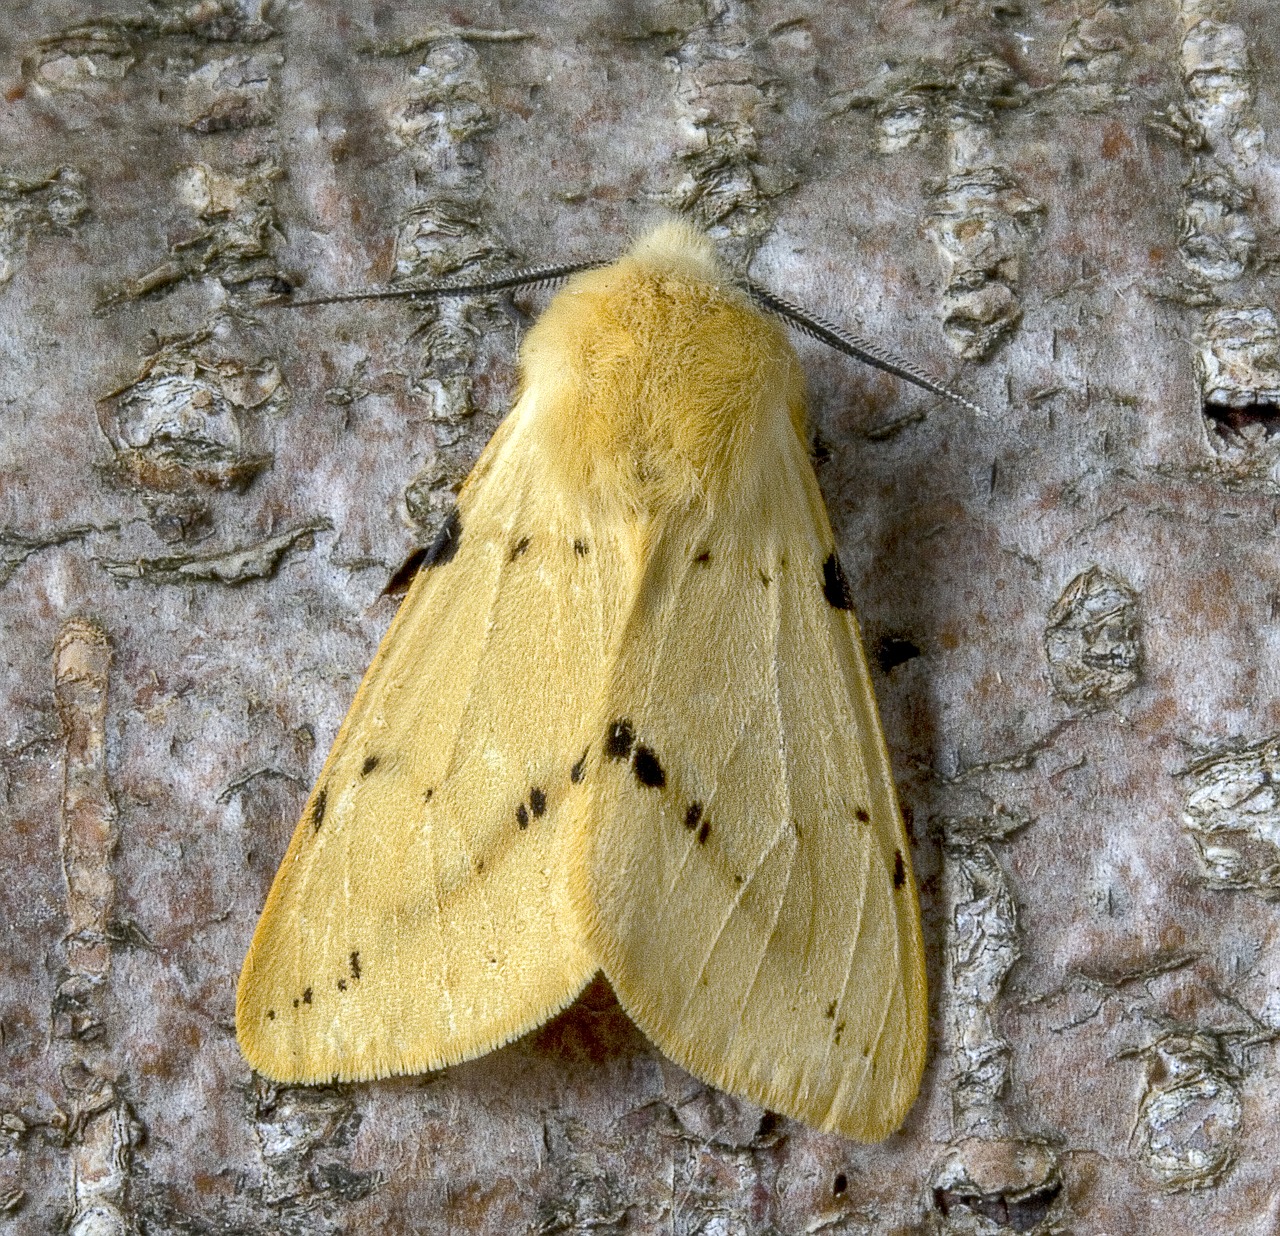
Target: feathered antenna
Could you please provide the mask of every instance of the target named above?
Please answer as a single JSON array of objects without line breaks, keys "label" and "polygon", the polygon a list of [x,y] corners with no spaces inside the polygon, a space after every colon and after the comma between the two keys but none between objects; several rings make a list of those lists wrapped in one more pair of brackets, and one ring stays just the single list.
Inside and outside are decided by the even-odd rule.
[{"label": "feathered antenna", "polygon": [[[895,376],[981,416],[988,415],[983,408],[934,380],[913,364],[748,280],[736,282],[760,307],[790,323],[793,327],[850,357]],[[548,286],[562,282],[577,273],[610,265],[610,258],[575,263],[532,267],[478,281],[448,282],[411,287],[336,294],[272,302],[278,307],[297,307],[396,299],[423,300],[466,297],[497,293],[518,288]]]},{"label": "feathered antenna", "polygon": [[932,379],[909,361],[895,356],[876,345],[772,293],[752,281],[742,281],[739,285],[762,307],[787,321],[800,331],[857,360],[898,377],[983,417],[987,415],[985,409]]},{"label": "feathered antenna", "polygon": [[478,282],[448,282],[414,287],[344,293],[275,302],[276,306],[295,307],[355,302],[363,300],[434,299],[480,295],[510,290],[515,288],[546,286],[561,282],[577,273],[611,264],[608,260],[601,259],[576,263],[525,268]]}]

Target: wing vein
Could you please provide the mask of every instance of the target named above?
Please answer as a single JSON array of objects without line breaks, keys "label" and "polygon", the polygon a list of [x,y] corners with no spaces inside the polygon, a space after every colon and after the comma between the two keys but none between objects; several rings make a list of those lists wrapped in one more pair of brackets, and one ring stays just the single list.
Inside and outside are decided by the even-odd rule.
[{"label": "wing vein", "polygon": [[[864,861],[863,878],[861,882],[862,894],[858,905],[856,925],[848,955],[845,975],[836,1004],[838,1011],[843,1011],[854,971],[860,963],[860,948],[865,922],[865,909],[868,883],[866,865]],[[835,1038],[838,1019],[833,1019],[831,1032],[828,1036],[823,1062],[829,1061],[835,1047]]]},{"label": "wing vein", "polygon": [[682,1016],[687,1009],[690,1001],[696,993],[725,928],[732,919],[742,895],[771,857],[784,837],[789,835],[789,830],[784,826],[777,829],[753,871],[746,879],[728,908],[713,936],[710,944],[689,987],[679,1011]]},{"label": "wing vein", "polygon": [[[473,669],[467,683],[463,705],[459,712],[459,720],[454,730],[448,756],[441,779],[446,783],[456,773],[460,754],[464,749],[465,741],[475,733],[467,724],[474,715],[476,704],[476,692],[481,677],[477,667]],[[494,633],[494,617],[502,592],[503,582],[511,566],[505,555],[499,553],[500,565],[493,578],[493,585],[489,593],[487,606],[484,612],[484,638],[475,663],[476,667],[483,665],[486,651]]]},{"label": "wing vein", "polygon": [[[791,858],[787,865],[783,886],[777,898],[769,928],[760,944],[751,979],[739,1004],[730,1043],[734,1040],[741,1029],[746,1008],[757,985],[767,956],[777,931],[783,908],[790,892],[798,843],[795,839],[794,799],[790,765],[787,756],[786,730],[784,726],[779,671],[779,645],[781,630],[781,611],[782,581],[779,577],[770,599],[771,627],[771,654],[770,659],[772,692],[769,697],[776,729],[776,756],[779,768],[780,796],[784,809],[776,831],[771,851],[777,848],[777,839],[786,833],[793,837]],[[736,897],[731,905],[730,916],[737,911],[738,902]],[[770,565],[777,576],[776,554]]]},{"label": "wing vein", "polygon": [[[754,703],[752,708],[744,718],[721,760],[717,765],[714,785],[704,805],[709,816],[714,807],[723,769],[730,763],[752,725],[754,717],[760,706]],[[687,866],[695,851],[694,839],[690,837],[683,856],[667,889],[667,895],[671,896],[685,872]],[[751,876],[738,891],[739,897],[754,876],[754,870]],[[735,895],[734,904],[739,899]],[[759,863],[755,870],[759,870]]]},{"label": "wing vein", "polygon": [[[497,556],[499,564],[484,614],[484,630],[480,650],[467,685],[467,692],[454,733],[442,781],[447,784],[457,771],[467,741],[483,730],[472,723],[478,708],[486,715],[490,704],[486,701],[477,703],[477,691],[486,657],[496,629],[494,619],[513,561],[499,544]],[[446,933],[441,885],[438,878],[433,878],[432,885],[436,892],[441,954],[442,981],[450,1011],[450,1028],[453,1028],[452,987],[448,980],[449,966],[446,959],[453,959],[459,972],[466,967],[452,955],[458,947],[457,932]],[[474,925],[483,933],[480,952],[484,958],[497,951],[496,944],[501,935],[487,884],[478,880],[474,885],[482,919]],[[461,811],[450,815],[453,838],[468,867],[474,871],[477,856],[464,827],[470,805],[466,803]],[[526,507],[530,486],[528,475],[521,472],[521,483],[517,497],[510,509],[520,513]],[[512,530],[509,521],[502,526],[502,536],[509,538]],[[501,475],[497,460],[487,483],[493,484],[494,471]],[[434,828],[431,834],[438,844],[444,844],[444,837],[437,838]],[[477,492],[475,505],[483,501],[483,492]]]}]

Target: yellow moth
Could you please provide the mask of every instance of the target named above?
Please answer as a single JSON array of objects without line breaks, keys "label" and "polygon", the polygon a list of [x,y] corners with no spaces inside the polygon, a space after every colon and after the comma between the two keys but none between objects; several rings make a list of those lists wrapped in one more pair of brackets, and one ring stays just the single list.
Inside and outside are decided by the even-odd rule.
[{"label": "yellow moth", "polygon": [[418,573],[356,695],[276,876],[238,981],[236,1023],[241,1050],[255,1070],[284,1083],[347,1081],[432,1070],[486,1053],[547,1021],[602,970],[628,1013],[663,1053],[706,1082],[814,1126],[870,1142],[898,1128],[916,1097],[926,1055],[927,1009],[921,930],[908,846],[846,581],[807,451],[802,369],[780,326],[753,307],[698,232],[675,222],[658,228],[615,264],[574,276],[524,340],[519,397],[460,492],[455,515]]}]

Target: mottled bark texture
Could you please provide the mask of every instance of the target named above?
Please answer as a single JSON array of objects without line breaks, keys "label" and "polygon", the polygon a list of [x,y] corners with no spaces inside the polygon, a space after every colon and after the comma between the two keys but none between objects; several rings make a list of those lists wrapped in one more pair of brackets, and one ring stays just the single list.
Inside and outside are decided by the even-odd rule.
[{"label": "mottled bark texture", "polygon": [[[1280,662],[1280,367],[1275,306],[1279,20],[1272,0],[676,0],[255,5],[251,0],[14,0],[0,14],[1,579],[3,588],[0,1203],[9,1230],[26,1234],[423,1232],[1272,1233],[1279,1232]],[[428,1077],[325,1089],[278,1089],[250,1075],[233,1042],[233,980],[300,804],[395,605],[381,590],[399,563],[447,520],[454,492],[510,400],[517,337],[541,294],[420,309],[394,302],[283,312],[267,302],[288,285],[312,293],[612,253],[662,205],[690,213],[760,282],[911,357],[991,409],[982,421],[804,341],[819,470],[866,635],[920,872],[933,995],[932,1065],[905,1129],[876,1148],[819,1135],[707,1090],[650,1049],[601,982],[547,1028],[490,1057]]]}]

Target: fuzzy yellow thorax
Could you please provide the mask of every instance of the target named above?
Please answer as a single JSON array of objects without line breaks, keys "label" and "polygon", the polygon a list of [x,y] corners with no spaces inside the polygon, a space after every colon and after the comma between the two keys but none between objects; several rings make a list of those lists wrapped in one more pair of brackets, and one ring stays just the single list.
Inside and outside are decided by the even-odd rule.
[{"label": "fuzzy yellow thorax", "polygon": [[708,240],[689,226],[673,222],[654,230],[612,266],[578,275],[554,298],[527,338],[521,353],[522,391],[536,391],[548,457],[566,484],[609,494],[637,513],[654,513],[701,498],[715,507],[752,487],[751,467],[762,457],[756,434],[775,431],[779,419],[803,437],[805,426],[803,371],[781,327],[756,310],[716,259]]}]

